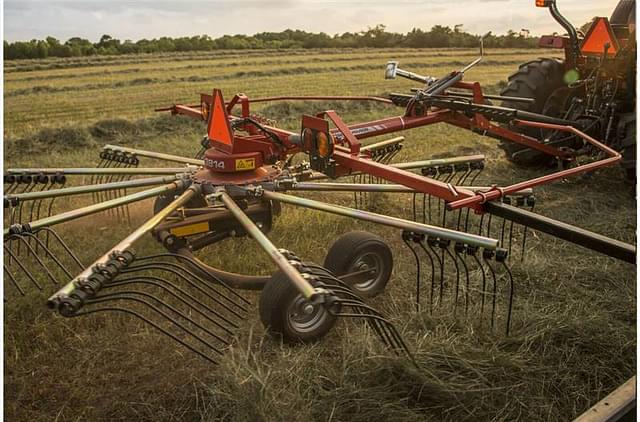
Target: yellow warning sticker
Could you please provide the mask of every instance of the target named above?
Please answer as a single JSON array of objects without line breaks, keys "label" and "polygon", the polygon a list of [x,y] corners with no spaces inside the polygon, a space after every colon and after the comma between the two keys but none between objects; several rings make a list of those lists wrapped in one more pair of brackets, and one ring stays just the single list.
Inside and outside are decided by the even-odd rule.
[{"label": "yellow warning sticker", "polygon": [[190,224],[190,225],[172,228],[170,229],[170,233],[178,237],[182,237],[196,234],[208,232],[209,230],[209,222],[202,222],[200,223]]},{"label": "yellow warning sticker", "polygon": [[236,159],[235,164],[236,170],[250,170],[255,169],[255,158],[247,158],[245,159]]}]

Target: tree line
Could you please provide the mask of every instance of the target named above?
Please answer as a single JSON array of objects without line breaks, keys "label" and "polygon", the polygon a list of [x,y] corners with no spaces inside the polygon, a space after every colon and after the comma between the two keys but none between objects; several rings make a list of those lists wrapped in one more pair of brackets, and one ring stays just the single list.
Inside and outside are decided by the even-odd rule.
[{"label": "tree line", "polygon": [[[202,51],[241,49],[280,49],[349,48],[360,48],[364,47],[377,48],[399,47],[418,48],[477,47],[480,36],[465,32],[460,24],[451,28],[447,26],[435,25],[428,32],[416,27],[405,34],[388,32],[383,24],[355,33],[347,32],[331,36],[325,33],[315,33],[290,29],[280,32],[264,32],[253,35],[226,35],[214,39],[207,35],[174,38],[166,37],[139,40],[135,42],[128,40],[123,41],[104,34],[97,43],[78,37],[73,37],[64,42],[50,36],[43,40],[4,42],[4,59],[28,59],[52,57],[71,57],[101,55],[114,55],[144,53]],[[537,39],[529,36],[528,30],[517,32],[511,30],[503,35],[489,35],[485,40],[485,46],[491,48],[531,48],[537,46]]]}]

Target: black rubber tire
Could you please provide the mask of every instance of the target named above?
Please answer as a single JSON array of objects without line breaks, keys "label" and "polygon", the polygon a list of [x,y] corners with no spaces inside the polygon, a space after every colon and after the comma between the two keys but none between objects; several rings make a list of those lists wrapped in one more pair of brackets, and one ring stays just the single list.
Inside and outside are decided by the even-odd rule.
[{"label": "black rubber tire", "polygon": [[384,240],[372,233],[364,231],[352,231],[341,236],[331,245],[324,262],[324,267],[331,271],[338,278],[355,270],[354,266],[377,266],[379,270],[372,279],[364,280],[359,282],[347,279],[343,280],[358,294],[363,297],[375,297],[383,292],[391,276],[393,265],[393,256],[391,250]]},{"label": "black rubber tire", "polygon": [[[506,96],[521,97],[535,99],[534,103],[528,103],[504,101],[501,106],[536,113],[542,113],[548,98],[558,89],[565,86],[564,79],[564,68],[563,61],[555,58],[542,58],[522,64],[516,72],[509,77],[507,86],[501,91],[501,95]],[[512,142],[502,141],[500,145],[509,160],[517,164],[525,166],[536,166],[547,165],[554,158],[542,153],[534,153],[514,157],[515,153],[526,148]],[[522,128],[522,133],[539,139],[541,135],[539,130],[531,128]]]},{"label": "black rubber tire", "polygon": [[631,23],[635,24],[635,0],[620,0],[613,12],[610,19],[610,25],[627,25]]},{"label": "black rubber tire", "polygon": [[621,167],[624,169],[627,180],[634,182],[636,181],[636,164],[637,158],[636,135],[636,117],[635,113],[629,113],[622,116],[621,117],[618,130],[618,136],[621,141],[621,155],[622,153]]},{"label": "black rubber tire", "polygon": [[[274,273],[261,292],[259,303],[259,313],[262,324],[270,335],[281,340],[285,343],[307,343],[316,341],[324,337],[335,325],[337,317],[328,312],[322,305],[314,305],[313,315],[309,317],[309,321],[304,321],[304,315],[293,315],[291,310],[296,309],[296,305],[308,303],[283,272],[279,271]],[[300,316],[297,322],[291,317]],[[306,322],[309,328],[303,329]],[[315,318],[317,313],[317,321]]]}]

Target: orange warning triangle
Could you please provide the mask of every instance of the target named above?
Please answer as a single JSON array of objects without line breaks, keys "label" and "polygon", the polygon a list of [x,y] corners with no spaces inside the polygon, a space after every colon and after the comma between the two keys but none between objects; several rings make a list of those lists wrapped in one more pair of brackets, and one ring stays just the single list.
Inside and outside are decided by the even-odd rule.
[{"label": "orange warning triangle", "polygon": [[619,45],[610,25],[607,18],[597,18],[589,30],[582,44],[581,49],[582,53],[586,55],[603,55],[606,43],[610,44],[606,56],[614,57],[618,53]]},{"label": "orange warning triangle", "polygon": [[233,136],[228,116],[223,98],[222,93],[219,89],[214,89],[212,99],[211,111],[209,114],[208,128],[207,128],[209,140],[222,149],[231,152],[233,144]]}]

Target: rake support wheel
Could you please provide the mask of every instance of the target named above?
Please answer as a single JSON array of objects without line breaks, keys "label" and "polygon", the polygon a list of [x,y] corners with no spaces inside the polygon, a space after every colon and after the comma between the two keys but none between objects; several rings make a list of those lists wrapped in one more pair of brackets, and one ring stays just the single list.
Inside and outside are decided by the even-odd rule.
[{"label": "rake support wheel", "polygon": [[330,248],[323,266],[346,283],[357,293],[363,297],[374,297],[383,292],[390,278],[393,267],[393,259],[391,250],[384,240],[374,234],[364,231],[353,231],[345,234],[337,239]]},{"label": "rake support wheel", "polygon": [[337,317],[328,312],[322,305],[315,305],[306,300],[282,271],[277,271],[266,284],[262,291],[259,302],[259,312],[262,323],[268,333],[286,343],[305,343],[317,341],[323,337],[332,329],[335,324]]}]

